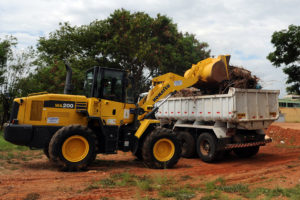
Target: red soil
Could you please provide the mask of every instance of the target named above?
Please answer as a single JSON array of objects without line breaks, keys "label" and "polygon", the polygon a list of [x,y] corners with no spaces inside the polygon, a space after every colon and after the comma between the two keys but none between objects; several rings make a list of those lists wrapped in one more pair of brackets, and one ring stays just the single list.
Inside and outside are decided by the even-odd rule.
[{"label": "red soil", "polygon": [[[146,193],[153,197],[158,195],[154,192],[137,191],[136,187],[129,186],[109,188],[100,188],[88,191],[84,191],[93,181],[107,178],[112,174],[126,172],[141,176],[145,175],[156,176],[160,176],[165,175],[172,178],[177,181],[178,185],[194,184],[215,179],[222,176],[229,184],[240,183],[245,183],[250,184],[250,187],[260,186],[269,187],[273,186],[290,187],[300,184],[300,124],[291,124],[292,129],[288,128],[290,124],[282,123],[277,123],[269,127],[265,132],[273,138],[273,142],[261,148],[259,153],[252,158],[244,159],[238,158],[232,154],[221,161],[213,164],[204,163],[199,159],[181,159],[174,169],[160,170],[155,170],[146,168],[129,153],[125,153],[121,152],[116,155],[98,155],[97,160],[89,169],[89,171],[72,173],[68,172],[59,172],[56,167],[49,162],[45,156],[41,158],[28,161],[19,160],[14,169],[0,168],[0,199],[22,199],[31,193],[35,193],[39,194],[41,199],[99,199],[102,197],[107,197],[117,199],[136,199],[138,193],[142,196]],[[180,181],[182,177],[187,175],[193,178],[190,180]]]}]

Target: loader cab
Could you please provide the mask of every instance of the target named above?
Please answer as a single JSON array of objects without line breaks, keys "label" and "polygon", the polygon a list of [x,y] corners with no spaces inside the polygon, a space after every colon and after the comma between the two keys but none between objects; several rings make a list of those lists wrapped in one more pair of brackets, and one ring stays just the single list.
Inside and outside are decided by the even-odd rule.
[{"label": "loader cab", "polygon": [[133,103],[134,97],[133,99],[132,83],[127,77],[127,73],[124,71],[118,69],[98,67],[94,67],[86,72],[84,87],[85,92],[87,97],[92,97],[120,102],[127,103]]}]

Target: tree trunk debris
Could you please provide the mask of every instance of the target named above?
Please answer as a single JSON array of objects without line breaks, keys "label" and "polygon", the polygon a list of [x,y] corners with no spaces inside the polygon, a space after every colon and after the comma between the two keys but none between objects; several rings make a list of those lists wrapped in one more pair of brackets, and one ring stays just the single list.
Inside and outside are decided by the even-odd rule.
[{"label": "tree trunk debris", "polygon": [[221,94],[227,94],[230,87],[246,89],[255,89],[259,88],[259,83],[258,85],[259,78],[251,73],[250,71],[245,69],[241,67],[233,66],[229,66],[228,68],[229,76],[229,80],[222,81],[221,83],[207,83],[199,81],[199,82],[194,85],[194,87],[187,88],[177,92],[174,96],[175,97],[186,97],[195,96],[206,95]]}]

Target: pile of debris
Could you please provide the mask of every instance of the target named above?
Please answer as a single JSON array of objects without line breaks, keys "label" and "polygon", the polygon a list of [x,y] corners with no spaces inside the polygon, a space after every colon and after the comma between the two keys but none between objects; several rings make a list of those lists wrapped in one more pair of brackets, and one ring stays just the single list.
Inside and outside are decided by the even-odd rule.
[{"label": "pile of debris", "polygon": [[197,96],[201,96],[202,94],[200,90],[200,89],[195,88],[193,87],[189,87],[191,88],[186,88],[179,91],[174,94],[173,97],[190,97]]},{"label": "pile of debris", "polygon": [[232,87],[246,89],[254,89],[259,88],[258,82],[259,80],[258,76],[252,75],[250,71],[245,69],[241,67],[229,66],[228,70],[229,74],[229,80],[223,81],[219,86],[219,93],[223,94],[228,92],[229,87]]},{"label": "pile of debris", "polygon": [[195,85],[193,86],[196,88],[190,88],[184,89],[178,92],[173,96],[178,97],[187,97],[192,96],[207,95],[220,94],[224,94],[228,93],[229,88],[232,87],[246,89],[256,89],[260,87],[258,83],[259,79],[257,76],[253,75],[250,71],[245,69],[241,67],[231,66],[229,66],[228,69],[229,76],[229,80],[226,80],[220,83],[214,83],[216,84],[202,82],[200,81]]}]

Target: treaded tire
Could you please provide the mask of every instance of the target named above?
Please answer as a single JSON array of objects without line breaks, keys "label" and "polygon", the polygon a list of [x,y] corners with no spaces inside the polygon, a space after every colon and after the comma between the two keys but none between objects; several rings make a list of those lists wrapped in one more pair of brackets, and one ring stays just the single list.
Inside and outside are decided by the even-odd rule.
[{"label": "treaded tire", "polygon": [[217,151],[217,139],[213,134],[205,132],[205,133],[200,134],[197,140],[197,152],[202,161],[206,162],[211,163],[219,159],[220,157],[220,153],[223,153]]},{"label": "treaded tire", "polygon": [[259,151],[260,146],[252,146],[254,147],[249,147],[241,148],[233,149],[234,152],[238,157],[243,158],[248,158],[253,156],[257,154]]},{"label": "treaded tire", "polygon": [[194,137],[188,132],[186,131],[178,131],[180,132],[176,132],[176,136],[181,145],[181,156],[186,158],[190,158],[194,157],[195,153],[195,146],[196,146]]},{"label": "treaded tire", "polygon": [[[142,152],[143,158],[144,163],[147,167],[157,169],[172,168],[178,161],[180,157],[181,153],[180,143],[178,141],[175,136],[170,129],[164,128],[155,128],[146,138],[143,144]],[[157,142],[161,140],[161,139],[165,139],[173,143],[174,147],[174,153],[170,159],[166,161],[160,161],[155,158],[153,149],[156,143]]]},{"label": "treaded tire", "polygon": [[[82,125],[70,125],[72,126],[67,126],[60,129],[53,135],[49,144],[49,150],[50,160],[56,163],[60,166],[63,171],[78,171],[86,169],[86,167],[94,161],[96,157],[97,147],[97,139],[95,135],[89,128],[81,126]],[[63,145],[66,140],[73,136],[79,136],[83,138],[87,141],[88,145],[89,148],[86,156],[81,160],[77,162],[72,162],[65,158],[62,151]]]},{"label": "treaded tire", "polygon": [[43,148],[43,153],[45,154],[48,159],[50,159],[49,151],[49,147],[47,146]]},{"label": "treaded tire", "polygon": [[[134,148],[131,149],[132,155],[136,157],[137,160],[142,161],[143,159],[142,150],[142,146],[143,144],[142,139],[140,139],[136,138],[134,141],[135,143]],[[139,141],[140,140],[142,141]]]},{"label": "treaded tire", "polygon": [[142,161],[143,159],[142,150],[139,146],[135,153],[132,154],[139,160]]}]

